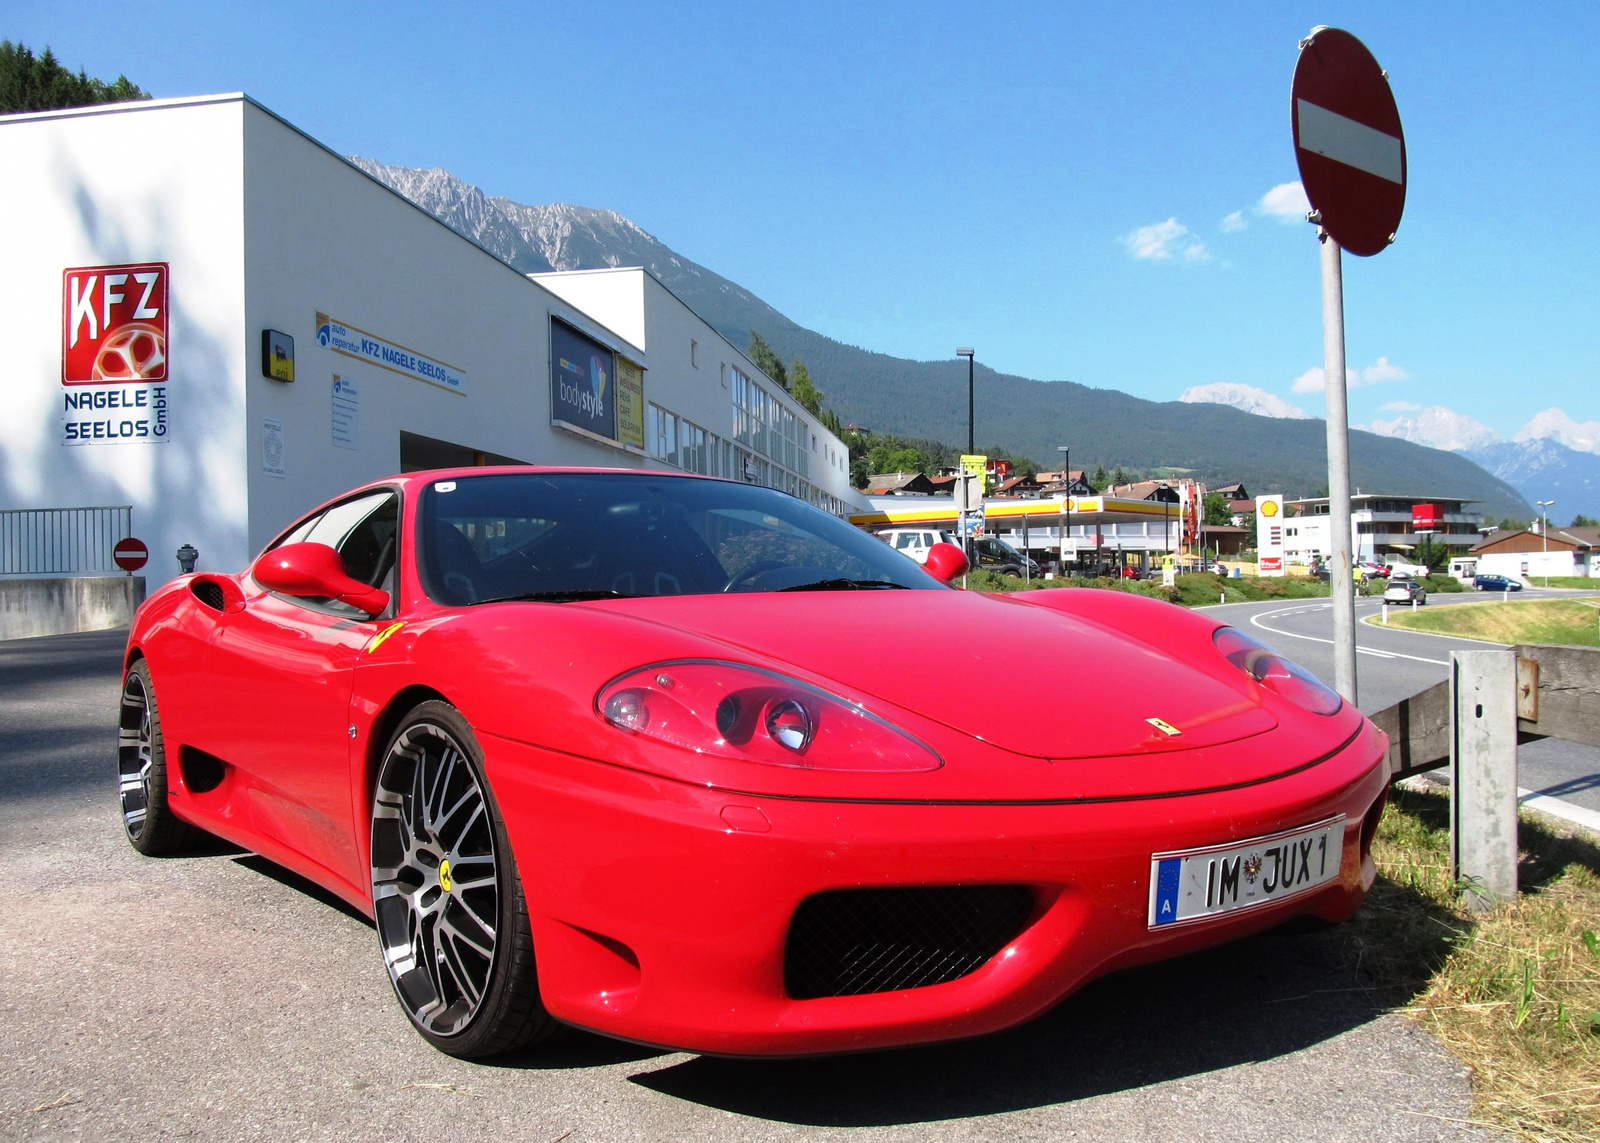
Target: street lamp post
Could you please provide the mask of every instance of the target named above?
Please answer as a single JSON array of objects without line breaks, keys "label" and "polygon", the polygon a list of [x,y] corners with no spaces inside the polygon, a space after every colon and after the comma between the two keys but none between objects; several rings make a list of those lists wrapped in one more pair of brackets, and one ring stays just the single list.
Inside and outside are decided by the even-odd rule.
[{"label": "street lamp post", "polygon": [[1063,574],[1065,574],[1067,544],[1070,533],[1071,521],[1070,521],[1072,505],[1071,498],[1070,461],[1070,447],[1065,445],[1057,447],[1063,458],[1062,478],[1067,487],[1063,500],[1064,516],[1061,539],[1060,550]]},{"label": "street lamp post", "polygon": [[1541,534],[1543,538],[1543,551],[1548,554],[1548,508],[1554,505],[1555,501],[1554,499],[1537,501],[1536,504],[1542,509],[1542,521]]},{"label": "street lamp post", "polygon": [[955,354],[959,357],[964,357],[968,360],[969,372],[969,417],[968,452],[969,456],[975,453],[974,428],[974,400],[973,396],[974,376],[974,364],[975,349],[971,347],[958,347]]}]

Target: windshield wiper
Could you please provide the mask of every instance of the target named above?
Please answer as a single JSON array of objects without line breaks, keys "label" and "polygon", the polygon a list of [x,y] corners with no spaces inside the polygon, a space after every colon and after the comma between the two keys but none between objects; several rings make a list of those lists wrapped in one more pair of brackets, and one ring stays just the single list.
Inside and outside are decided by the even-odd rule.
[{"label": "windshield wiper", "polygon": [[904,585],[887,581],[844,578],[831,578],[777,589],[778,592],[857,590],[868,589],[907,589]]},{"label": "windshield wiper", "polygon": [[556,590],[524,593],[497,597],[476,601],[478,605],[492,603],[517,601],[574,602],[619,598],[637,598],[637,594],[601,589],[588,589],[586,590]]}]

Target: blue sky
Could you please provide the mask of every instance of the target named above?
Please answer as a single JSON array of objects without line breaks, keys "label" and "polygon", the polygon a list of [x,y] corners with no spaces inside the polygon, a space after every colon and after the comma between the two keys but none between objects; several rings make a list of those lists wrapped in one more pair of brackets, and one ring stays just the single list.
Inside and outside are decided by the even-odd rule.
[{"label": "blue sky", "polygon": [[242,89],[336,149],[406,166],[442,166],[496,195],[615,208],[684,254],[749,287],[798,322],[845,341],[909,358],[945,357],[963,343],[997,369],[1174,399],[1188,387],[1228,381],[1261,388],[1320,414],[1321,393],[1293,392],[1294,381],[1322,362],[1317,251],[1312,227],[1264,213],[1263,196],[1295,178],[1287,95],[1299,37],[1319,22],[1355,31],[1388,69],[1406,127],[1411,184],[1398,243],[1375,259],[1345,259],[1349,363],[1372,380],[1351,390],[1352,421],[1392,416],[1396,404],[1448,407],[1509,436],[1538,411],[1558,406],[1580,423],[1600,419],[1600,247],[1593,197],[1600,175],[1600,75],[1593,63],[1600,5],[1300,4],[1185,5],[753,4],[292,5],[4,3],[0,32],[107,78],[121,71],[160,97]]}]

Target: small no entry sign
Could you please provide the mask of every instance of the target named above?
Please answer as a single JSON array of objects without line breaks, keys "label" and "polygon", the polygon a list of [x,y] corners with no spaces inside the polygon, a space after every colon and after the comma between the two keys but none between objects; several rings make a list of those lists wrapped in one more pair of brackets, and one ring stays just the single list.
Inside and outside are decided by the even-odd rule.
[{"label": "small no entry sign", "polygon": [[1400,117],[1386,74],[1359,39],[1340,29],[1321,27],[1303,41],[1292,84],[1291,115],[1296,155],[1303,186],[1313,209],[1321,213],[1321,225],[1341,247],[1359,256],[1373,256],[1392,242],[1403,212],[1406,192],[1406,151]]},{"label": "small no entry sign", "polygon": [[130,537],[118,541],[113,549],[113,559],[119,568],[130,573],[137,571],[144,567],[148,559],[148,549],[144,542],[136,538]]}]

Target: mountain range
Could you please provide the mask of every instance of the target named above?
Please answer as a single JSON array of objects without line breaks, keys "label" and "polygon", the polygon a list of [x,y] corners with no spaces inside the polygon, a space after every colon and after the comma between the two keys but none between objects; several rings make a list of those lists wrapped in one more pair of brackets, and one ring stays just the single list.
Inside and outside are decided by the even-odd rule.
[{"label": "mountain range", "polygon": [[[736,346],[748,346],[752,330],[759,332],[783,359],[801,358],[843,421],[902,436],[958,442],[966,437],[966,365],[959,361],[912,361],[842,343],[795,323],[747,289],[680,255],[617,212],[565,204],[528,205],[489,195],[444,170],[393,167],[352,155],[351,162],[482,248],[524,273],[623,266],[643,266]],[[1059,445],[1070,445],[1074,467],[1177,470],[1211,482],[1240,481],[1253,491],[1313,496],[1326,487],[1325,428],[1318,420],[1255,415],[1222,404],[1148,401],[1114,389],[1001,374],[979,364],[976,370],[979,449],[992,443],[1054,468]],[[1464,456],[1368,432],[1351,432],[1352,484],[1369,492],[1458,497],[1478,501],[1487,514],[1532,518],[1533,509],[1515,488]]]}]

